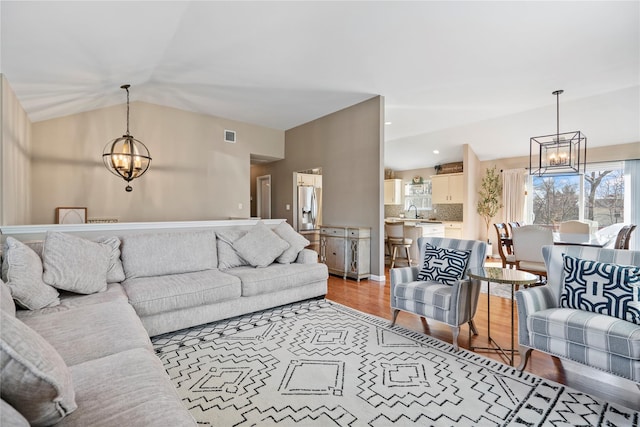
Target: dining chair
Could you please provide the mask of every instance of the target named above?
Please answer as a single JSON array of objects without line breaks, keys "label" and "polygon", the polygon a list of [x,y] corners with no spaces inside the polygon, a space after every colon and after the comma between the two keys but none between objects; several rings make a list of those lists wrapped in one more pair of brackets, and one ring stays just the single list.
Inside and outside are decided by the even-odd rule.
[{"label": "dining chair", "polygon": [[[395,262],[399,259],[406,260],[408,266],[411,266],[410,248],[413,242],[412,239],[405,237],[404,230],[404,222],[385,222],[385,232],[387,236],[387,241],[390,248],[390,252],[391,256],[390,261],[390,268],[394,268]],[[404,258],[398,258],[398,248],[404,248],[406,255]]]},{"label": "dining chair", "polygon": [[502,262],[502,268],[512,267],[516,267],[515,257],[513,254],[513,248],[512,241],[509,235],[507,225],[504,223],[494,223],[495,228],[498,236],[498,249]]},{"label": "dining chair", "polygon": [[516,262],[516,269],[526,271],[546,278],[547,273],[542,251],[542,247],[546,245],[553,245],[553,231],[549,228],[542,227],[537,225],[528,225],[514,228],[512,232],[513,249]]},{"label": "dining chair", "polygon": [[637,225],[631,224],[622,226],[618,233],[615,244],[614,249],[629,249],[630,237],[632,233],[635,229]]},{"label": "dining chair", "polygon": [[590,234],[590,225],[585,222],[574,220],[569,221],[561,222],[559,225],[559,233],[585,234]]},{"label": "dining chair", "polygon": [[521,223],[516,221],[517,222],[508,222],[508,224],[510,231],[511,237],[513,234],[513,229],[521,226]]}]

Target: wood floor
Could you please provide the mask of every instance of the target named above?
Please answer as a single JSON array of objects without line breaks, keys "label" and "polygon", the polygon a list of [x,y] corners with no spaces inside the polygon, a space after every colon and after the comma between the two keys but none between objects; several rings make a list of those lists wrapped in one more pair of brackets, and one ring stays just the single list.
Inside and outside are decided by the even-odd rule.
[{"label": "wood floor", "polygon": [[[597,395],[612,402],[616,402],[635,409],[640,409],[640,394],[633,383],[577,364],[570,363],[534,350],[526,368],[527,372],[587,392]],[[383,318],[391,320],[389,275],[388,268],[385,275],[387,279],[385,283],[367,280],[357,281],[330,275],[328,283],[328,292],[326,298],[349,307]],[[511,299],[491,296],[490,306],[491,322],[491,337],[504,348],[509,348],[511,343]],[[433,320],[422,321],[418,315],[401,312],[396,324],[412,330],[419,331],[448,343],[452,342],[451,328],[444,324]],[[480,335],[471,337],[471,345],[478,347],[487,346],[487,294],[482,293],[474,320]],[[469,335],[467,326],[463,326],[458,341],[460,348],[469,349]],[[493,352],[476,351],[484,356],[505,363],[509,363],[499,353]],[[517,308],[515,314],[515,345],[517,349]],[[514,366],[519,364],[520,358],[516,352]]]}]

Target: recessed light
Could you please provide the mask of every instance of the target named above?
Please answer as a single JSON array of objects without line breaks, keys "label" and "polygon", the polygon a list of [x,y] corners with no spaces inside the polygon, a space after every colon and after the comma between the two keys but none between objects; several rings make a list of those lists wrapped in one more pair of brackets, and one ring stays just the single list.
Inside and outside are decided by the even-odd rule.
[{"label": "recessed light", "polygon": [[391,125],[393,123],[391,121],[387,121],[383,124],[387,125]]},{"label": "recessed light", "polygon": [[439,154],[440,153],[439,150],[435,149],[437,150],[433,150],[434,155],[435,154]]}]

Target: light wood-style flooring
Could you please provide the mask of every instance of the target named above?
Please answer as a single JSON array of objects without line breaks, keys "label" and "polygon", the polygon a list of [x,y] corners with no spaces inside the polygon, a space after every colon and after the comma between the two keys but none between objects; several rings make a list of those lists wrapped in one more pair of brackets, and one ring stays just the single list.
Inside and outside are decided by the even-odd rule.
[{"label": "light wood-style flooring", "polygon": [[[615,402],[640,411],[640,392],[634,383],[576,364],[570,363],[534,350],[525,370],[536,375],[604,398],[611,402]],[[326,298],[341,304],[382,318],[391,319],[389,273],[387,268],[385,276],[387,279],[385,283],[369,280],[356,281],[331,275],[328,282],[328,292]],[[471,345],[478,347],[487,346],[487,299],[490,298],[491,330],[491,337],[504,348],[509,348],[511,343],[511,300],[482,293],[480,297],[479,306],[474,319],[480,335],[471,337]],[[396,324],[412,330],[419,331],[448,343],[452,342],[451,328],[444,324],[430,319],[423,320],[417,315],[401,312]],[[463,326],[458,341],[460,348],[469,349],[469,335],[467,326]],[[508,363],[499,353],[478,351],[483,356],[506,363]],[[515,346],[517,349],[517,309],[514,302],[515,330]],[[514,366],[520,364],[520,358],[516,351]]]}]

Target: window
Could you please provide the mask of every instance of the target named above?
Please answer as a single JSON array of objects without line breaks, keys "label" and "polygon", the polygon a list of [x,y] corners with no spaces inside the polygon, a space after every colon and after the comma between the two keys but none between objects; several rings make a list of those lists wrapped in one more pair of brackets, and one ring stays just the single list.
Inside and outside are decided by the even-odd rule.
[{"label": "window", "polygon": [[528,207],[530,222],[535,224],[546,225],[552,225],[569,220],[586,220],[593,221],[595,226],[599,228],[624,221],[624,202],[625,188],[624,167],[622,162],[612,162],[587,165],[586,173],[578,175],[530,176],[530,182],[529,186],[532,190],[529,194]]},{"label": "window", "polygon": [[431,191],[431,180],[424,180],[424,182],[419,184],[411,182],[405,183],[405,189],[404,210],[408,211],[410,206],[415,206],[418,211],[432,210]]}]

